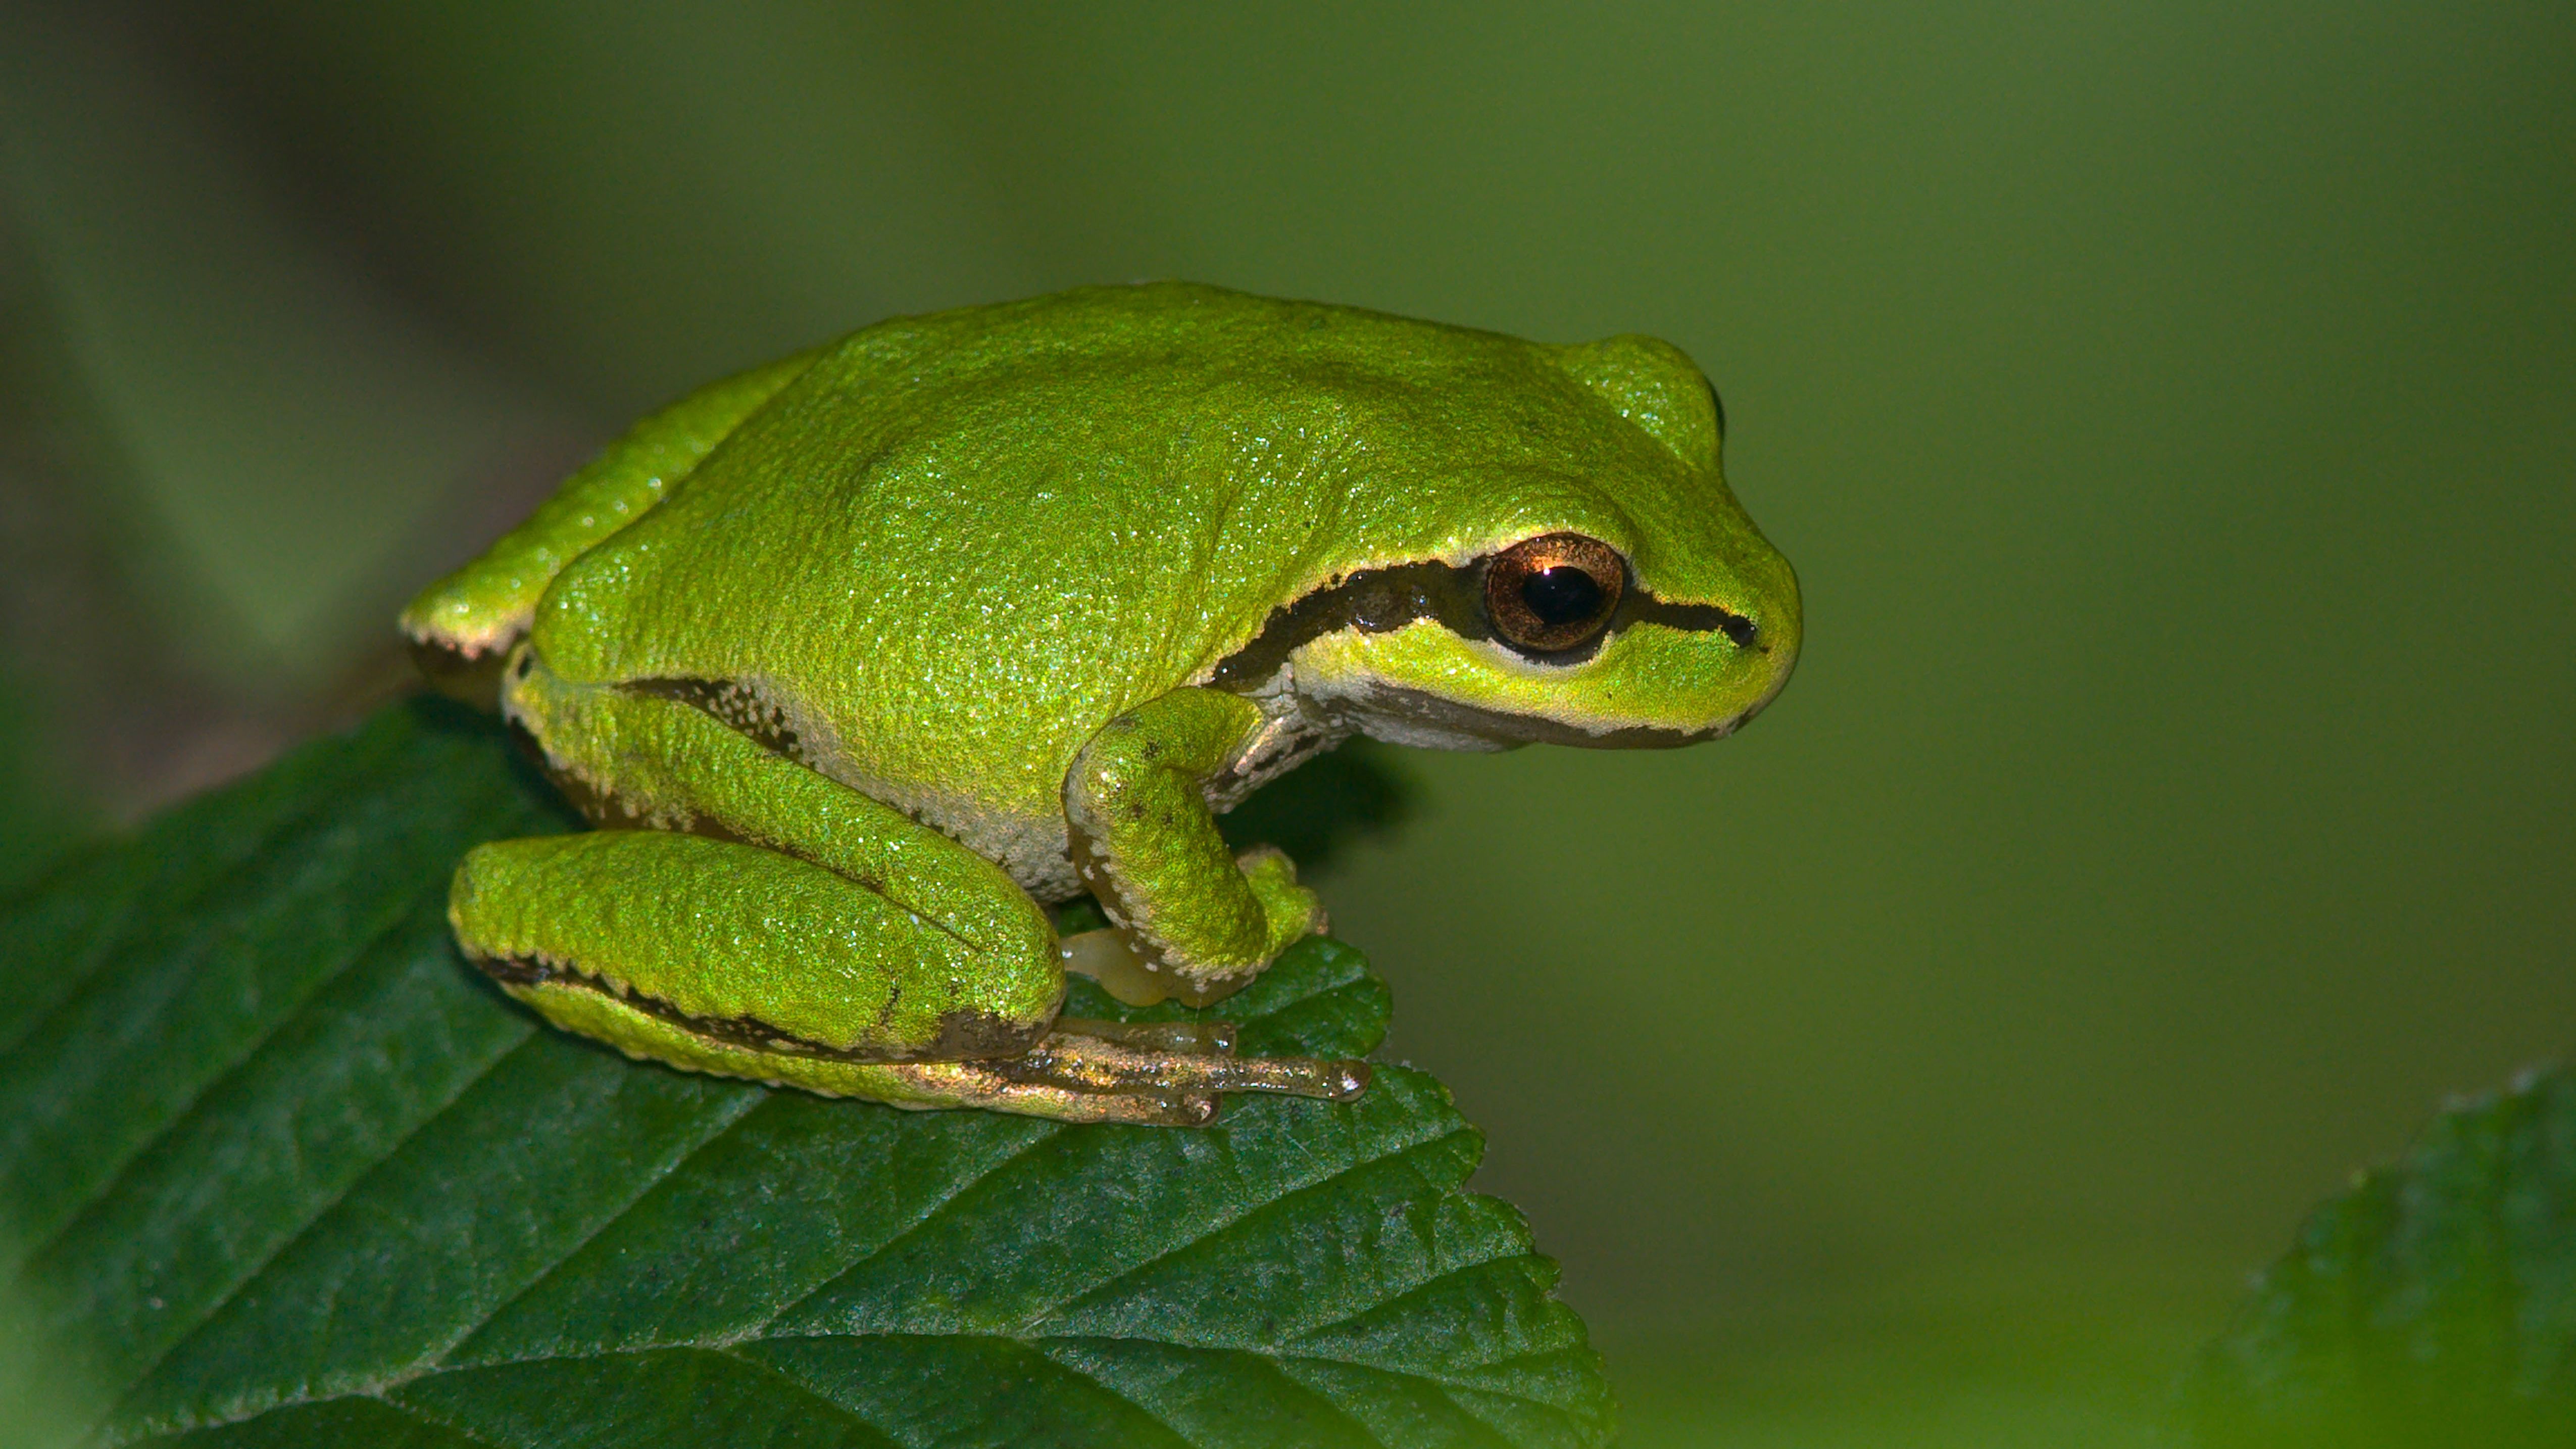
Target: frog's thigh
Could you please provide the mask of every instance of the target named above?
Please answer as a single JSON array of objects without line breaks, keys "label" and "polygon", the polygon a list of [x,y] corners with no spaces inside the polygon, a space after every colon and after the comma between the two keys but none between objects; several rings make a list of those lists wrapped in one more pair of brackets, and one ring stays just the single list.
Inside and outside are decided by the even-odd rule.
[{"label": "frog's thigh", "polygon": [[594,819],[684,827],[746,842],[820,866],[977,947],[983,959],[1053,962],[1054,936],[1045,912],[997,865],[886,805],[732,729],[698,706],[625,687],[570,684],[523,650],[504,695],[505,710],[544,743],[549,769],[590,807]]},{"label": "frog's thigh", "polygon": [[464,949],[508,991],[559,1025],[677,1067],[791,1084],[821,1093],[946,1104],[934,1080],[884,1064],[1014,1056],[1044,1035],[1060,1002],[1062,979],[1051,950],[983,948],[846,877],[781,853],[745,844],[664,832],[614,830],[485,844],[468,853],[451,888],[450,916]]}]

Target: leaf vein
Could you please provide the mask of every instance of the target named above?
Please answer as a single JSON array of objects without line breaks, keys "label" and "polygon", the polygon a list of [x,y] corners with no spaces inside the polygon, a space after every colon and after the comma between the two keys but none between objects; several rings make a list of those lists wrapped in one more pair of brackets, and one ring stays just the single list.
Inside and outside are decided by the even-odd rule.
[{"label": "leaf vein", "polygon": [[874,1260],[932,1222],[984,1181],[1057,1139],[1063,1129],[1058,1125],[968,1177],[923,1212],[922,1216],[893,1235],[848,1260],[738,1336],[722,1342],[731,1343],[767,1336],[765,1330],[864,1263]]},{"label": "leaf vein", "polygon": [[[1192,1350],[1243,1362],[1309,1399],[1372,1442],[1383,1445],[1384,1441],[1376,1432],[1329,1397],[1297,1382],[1282,1371],[1275,1357],[1260,1351],[1235,1348],[1206,1348]],[[1127,1396],[1112,1388],[1098,1375],[1042,1348],[1049,1359],[1100,1384],[1104,1389],[1123,1398]],[[1073,1336],[1038,1340],[1044,1344],[1072,1344],[1086,1341]],[[1097,1341],[1114,1343],[1136,1341],[1107,1336]],[[1175,1433],[1195,1444],[1186,1433],[1173,1426]]]},{"label": "leaf vein", "polygon": [[1046,1351],[1037,1343],[1029,1343],[1030,1347],[1049,1363],[1091,1385],[1101,1393],[1166,1431],[1183,1444],[1197,1446],[1203,1442],[1183,1430],[1166,1417],[1125,1392],[1113,1386],[1102,1377]]},{"label": "leaf vein", "polygon": [[[1092,1342],[1148,1344],[1160,1348],[1247,1355],[1278,1364],[1313,1363],[1383,1374],[1436,1387],[1480,1393],[1556,1412],[1567,1412],[1563,1405],[1554,1401],[1417,1370],[1395,1368],[1379,1362],[1321,1352],[1298,1352],[1204,1343],[1129,1334],[1082,1334],[1042,1335],[895,1331],[842,1334],[795,1334],[767,1337],[757,1342],[841,1341],[863,1338],[897,1338],[971,1341],[999,1339],[1041,1349],[1047,1344]],[[743,1345],[726,1345],[723,1351],[733,1352]],[[1506,1359],[1477,1367],[1490,1367],[1513,1360]]]},{"label": "leaf vein", "polygon": [[473,1444],[490,1446],[490,1449],[512,1449],[511,1445],[490,1437],[451,1419],[431,1414],[419,1406],[378,1394],[344,1397],[367,1397],[419,1422],[448,1431]]},{"label": "leaf vein", "polygon": [[[1396,1307],[1410,1299],[1434,1290],[1447,1281],[1532,1255],[1528,1248],[1512,1254],[1481,1258],[1446,1269],[1417,1281],[1397,1292],[1340,1317],[1299,1330],[1286,1341],[1296,1343],[1345,1327],[1370,1314]],[[1496,1359],[1485,1366],[1505,1361]]]},{"label": "leaf vein", "polygon": [[1223,1238],[1253,1218],[1273,1208],[1322,1191],[1354,1173],[1471,1132],[1464,1124],[1440,1123],[1437,1131],[1364,1158],[1356,1159],[1315,1178],[1258,1201],[1242,1204],[1229,1216],[1224,1216],[1194,1235],[1174,1243],[1103,1280],[1041,1308],[1026,1321],[1032,1327],[1110,1289],[1176,1255]]},{"label": "leaf vein", "polygon": [[206,1306],[186,1331],[174,1335],[165,1347],[137,1368],[124,1387],[127,1396],[171,1355],[211,1323],[217,1315],[309,1235],[313,1228],[394,1158],[404,1146],[451,1110],[470,1090],[510,1058],[527,1049],[535,1039],[535,1028],[529,1027],[529,1034],[458,1081],[448,1098],[397,1137],[387,1143],[384,1151],[365,1169],[355,1173],[328,1197],[319,1202],[291,1234],[282,1239],[268,1254]]},{"label": "leaf vein", "polygon": [[512,1292],[483,1311],[479,1319],[467,1323],[432,1358],[443,1366],[446,1356],[489,1325],[511,1306],[550,1278],[585,1247],[627,1216],[658,1187],[678,1175],[686,1164],[726,1136],[767,1099],[765,1095],[745,1093],[732,1099],[733,1112],[711,1133],[692,1146],[666,1168],[643,1183],[640,1190],[592,1228],[565,1246],[561,1252]]},{"label": "leaf vein", "polygon": [[790,1388],[798,1394],[820,1405],[833,1416],[844,1420],[890,1443],[901,1443],[893,1431],[784,1371],[725,1346],[705,1350],[751,1369]]},{"label": "leaf vein", "polygon": [[[1418,1373],[1327,1357],[1282,1354],[1279,1358],[1283,1368],[1289,1363],[1305,1362],[1334,1365],[1424,1385],[1442,1401],[1509,1443],[1511,1437],[1483,1415],[1458,1400],[1455,1391],[1472,1387]],[[1504,1392],[1482,1391],[1549,1412],[1571,1417],[1571,1412],[1563,1405]]]},{"label": "leaf vein", "polygon": [[21,1271],[52,1248],[78,1222],[111,1198],[115,1189],[157,1148],[202,1111],[210,1099],[261,1057],[269,1043],[312,1011],[327,989],[415,917],[414,910],[399,911],[324,972],[311,979],[293,1005],[243,1047],[240,1053],[203,1082],[151,1133],[128,1149],[125,1157],[52,1228],[28,1246],[20,1262]]},{"label": "leaf vein", "polygon": [[[337,803],[328,792],[314,791],[299,805],[284,812],[220,867],[178,896],[154,900],[154,907],[164,920],[177,918],[185,910],[256,867],[269,856],[272,842],[299,829]],[[138,943],[152,941],[157,929],[149,923],[142,929],[91,942],[86,952],[88,959],[78,968],[79,980],[67,988],[61,998],[29,1018],[0,1040],[0,1053],[6,1053],[84,996],[91,982]],[[32,902],[64,874],[121,847],[102,845],[97,854],[66,860],[58,872],[16,894],[8,903],[13,908]],[[100,892],[122,906],[147,892],[161,873],[147,869]],[[129,851],[151,839],[147,833],[121,845]]]},{"label": "leaf vein", "polygon": [[1250,1354],[1283,1365],[1302,1362],[1324,1364],[1393,1376],[1442,1388],[1478,1392],[1546,1409],[1561,1410],[1562,1406],[1549,1400],[1419,1370],[1395,1368],[1381,1362],[1320,1352],[1299,1352],[1286,1349],[1267,1350],[1218,1345],[1197,1345],[1170,1340],[1113,1335],[1086,1335],[1061,1338],[1043,1337],[1027,1341],[1035,1343],[1071,1341],[1078,1337],[1106,1338],[1115,1342],[1137,1342],[1226,1353]]}]

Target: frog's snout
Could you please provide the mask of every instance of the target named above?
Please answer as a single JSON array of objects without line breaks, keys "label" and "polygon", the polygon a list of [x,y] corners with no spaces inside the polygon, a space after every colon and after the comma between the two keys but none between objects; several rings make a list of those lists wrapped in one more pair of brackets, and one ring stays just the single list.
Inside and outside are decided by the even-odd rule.
[{"label": "frog's snout", "polygon": [[1778,697],[1794,671],[1802,644],[1801,620],[1795,602],[1746,617],[1742,636],[1729,629],[1729,638],[1757,662],[1756,693],[1749,703],[1734,715],[1718,733],[1724,735],[1742,727]]}]

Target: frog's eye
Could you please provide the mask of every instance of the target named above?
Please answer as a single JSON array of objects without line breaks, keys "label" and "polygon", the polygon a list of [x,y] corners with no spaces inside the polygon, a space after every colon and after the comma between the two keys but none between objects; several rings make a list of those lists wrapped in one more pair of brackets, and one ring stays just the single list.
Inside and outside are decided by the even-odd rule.
[{"label": "frog's eye", "polygon": [[1552,533],[1523,541],[1494,556],[1486,566],[1484,582],[1486,613],[1497,635],[1521,651],[1552,654],[1587,642],[1607,624],[1625,588],[1626,566],[1620,555],[1606,544],[1578,533]]}]

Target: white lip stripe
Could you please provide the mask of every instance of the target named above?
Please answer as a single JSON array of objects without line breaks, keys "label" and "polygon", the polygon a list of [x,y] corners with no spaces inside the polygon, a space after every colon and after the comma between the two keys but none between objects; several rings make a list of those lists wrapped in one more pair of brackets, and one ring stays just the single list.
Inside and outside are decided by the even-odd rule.
[{"label": "white lip stripe", "polygon": [[[1326,663],[1333,653],[1347,658],[1352,651],[1331,649],[1334,644],[1394,637],[1417,628],[1440,628],[1435,620],[1417,620],[1400,630],[1377,634],[1353,627],[1320,636],[1292,654],[1288,685],[1301,700],[1375,739],[1418,747],[1489,751],[1542,741],[1569,743],[1606,742],[1613,736],[1653,734],[1677,743],[1702,736],[1647,720],[1609,719],[1575,711],[1501,707],[1443,696],[1393,679],[1360,663]],[[1475,652],[1487,666],[1524,677],[1555,678],[1585,666],[1537,664],[1496,642],[1465,639],[1443,630],[1444,635]]]}]

